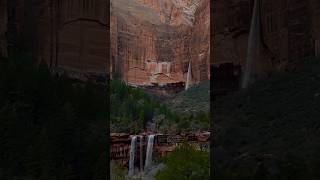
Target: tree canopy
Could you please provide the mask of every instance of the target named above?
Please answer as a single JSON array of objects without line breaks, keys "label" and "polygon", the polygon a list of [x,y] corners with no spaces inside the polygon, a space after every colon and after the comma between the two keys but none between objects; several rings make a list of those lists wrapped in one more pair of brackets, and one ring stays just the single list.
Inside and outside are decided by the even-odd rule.
[{"label": "tree canopy", "polygon": [[193,146],[185,142],[177,147],[174,151],[169,154],[164,160],[166,167],[165,169],[157,173],[156,178],[158,180],[199,180],[197,179],[205,180],[209,180],[210,176],[209,172],[210,168],[209,156],[209,152],[205,151],[196,150]]}]

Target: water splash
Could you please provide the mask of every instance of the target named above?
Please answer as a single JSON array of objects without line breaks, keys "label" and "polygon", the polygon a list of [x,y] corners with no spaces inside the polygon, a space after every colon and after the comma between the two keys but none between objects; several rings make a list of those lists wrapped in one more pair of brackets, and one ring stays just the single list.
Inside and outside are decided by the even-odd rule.
[{"label": "water splash", "polygon": [[130,153],[129,168],[128,176],[130,176],[134,175],[134,170],[135,154],[136,148],[137,136],[132,136],[131,140]]},{"label": "water splash", "polygon": [[248,41],[247,58],[245,66],[244,73],[241,86],[243,88],[247,88],[251,80],[251,75],[254,62],[254,59],[256,59],[258,52],[259,48],[260,36],[260,0],[255,0],[254,3],[253,13],[252,16],[250,30]]},{"label": "water splash", "polygon": [[148,138],[147,150],[146,155],[145,165],[145,169],[149,167],[150,167],[150,166],[152,163],[152,159],[153,147],[154,139],[155,135],[149,135]]}]

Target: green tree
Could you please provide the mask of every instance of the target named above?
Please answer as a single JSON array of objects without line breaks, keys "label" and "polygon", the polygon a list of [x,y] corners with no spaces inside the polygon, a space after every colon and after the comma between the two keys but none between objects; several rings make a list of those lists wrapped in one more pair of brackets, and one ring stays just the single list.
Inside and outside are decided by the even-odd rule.
[{"label": "green tree", "polygon": [[185,142],[180,145],[172,152],[165,158],[164,162],[166,166],[164,170],[157,173],[156,178],[158,180],[178,180],[176,179],[183,180],[206,180],[210,178],[209,169],[209,153],[205,151],[201,151],[197,150],[189,144]]}]

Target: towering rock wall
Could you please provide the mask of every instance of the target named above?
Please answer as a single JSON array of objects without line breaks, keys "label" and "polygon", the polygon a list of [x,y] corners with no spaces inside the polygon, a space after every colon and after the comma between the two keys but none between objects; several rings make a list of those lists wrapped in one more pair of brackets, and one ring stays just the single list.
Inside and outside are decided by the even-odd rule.
[{"label": "towering rock wall", "polygon": [[195,13],[195,22],[192,30],[191,47],[190,45],[191,50],[192,70],[192,77],[193,81],[198,82],[204,80],[209,79],[210,73],[210,71],[208,67],[210,67],[210,11],[210,1],[208,0],[202,0],[199,5]]},{"label": "towering rock wall", "polygon": [[[105,75],[107,70],[107,60],[108,42],[106,38],[108,33],[107,20],[108,15],[107,6],[108,1],[104,0],[55,0],[57,1],[47,0],[38,1],[30,0],[10,0],[8,3],[8,17],[9,21],[8,26],[8,41],[9,49],[20,49],[32,52],[34,58],[39,60],[39,62],[45,63],[54,71],[65,71],[77,78],[84,78],[89,75]],[[0,37],[1,35],[3,30],[0,28]],[[0,20],[3,19],[1,14]],[[1,48],[3,43],[0,42]]]},{"label": "towering rock wall", "polygon": [[301,59],[304,57],[313,56],[311,38],[312,40],[312,14],[311,14],[309,1],[298,1],[294,0],[288,1],[282,0],[280,1],[263,1],[261,9],[263,9],[262,18],[263,39],[268,48],[272,52],[274,57],[271,62],[273,66],[277,67],[279,69],[285,69],[294,64],[296,59]]},{"label": "towering rock wall", "polygon": [[213,44],[214,50],[213,52],[214,56],[213,63],[216,64],[224,63],[228,62],[232,62],[236,64],[243,64],[245,61],[247,42],[249,32],[250,20],[250,8],[249,1],[236,1],[232,0],[224,1],[213,1],[213,25],[214,29],[213,38]]},{"label": "towering rock wall", "polygon": [[[209,48],[209,18],[209,11],[197,12],[197,8],[201,7],[205,10],[204,1],[209,8],[209,1],[183,0],[131,0],[111,0],[111,47],[112,75],[122,79],[130,84],[141,85],[149,85],[153,83],[164,84],[181,82],[185,82],[190,59],[192,59],[194,83],[196,83],[201,80],[208,79],[209,66],[204,66],[208,60],[207,56]],[[203,70],[205,75],[200,76],[200,68]],[[201,33],[200,28],[206,29]]]},{"label": "towering rock wall", "polygon": [[312,23],[311,25],[312,19],[310,9],[310,5],[308,0],[304,1],[302,1],[292,0],[288,2],[288,38],[288,51],[291,53],[288,53],[288,59],[291,60],[300,59],[304,57],[307,57],[312,55],[312,37],[311,33],[312,29]]},{"label": "towering rock wall", "polygon": [[78,72],[88,74],[105,74],[107,69],[107,57],[108,45],[106,40],[107,32],[107,1],[99,0],[92,0],[88,1],[84,0],[81,1],[77,0],[69,0],[67,1],[61,1],[57,10],[58,17],[57,22],[54,26],[56,29],[56,41],[53,41],[56,43],[57,59],[55,63],[55,67],[74,72]]},{"label": "towering rock wall", "polygon": [[[296,60],[303,59],[303,57],[315,56],[319,56],[319,21],[320,16],[319,11],[320,6],[318,1],[310,0],[303,1],[293,0],[286,0],[274,1],[276,0],[265,1],[261,0],[260,13],[261,11],[261,38],[260,57],[256,59],[255,70],[259,74],[276,70],[285,70],[293,66],[296,62]],[[248,38],[253,5],[254,0],[239,0],[217,1],[214,2],[214,12],[213,17],[216,23],[214,25],[214,38],[213,42],[214,54],[214,64],[219,64],[228,62],[241,65],[245,64],[248,42]]]},{"label": "towering rock wall", "polygon": [[[189,63],[192,62],[192,76],[194,83],[208,78],[209,68],[208,64],[209,44],[209,0],[111,0],[111,29],[110,33],[111,45],[111,66],[112,76],[121,78],[129,83],[141,85],[155,83],[164,84],[168,83],[185,82]],[[7,45],[10,51],[17,49],[32,52],[33,57],[41,63],[47,64],[55,72],[65,71],[79,79],[91,74],[106,74],[108,58],[107,54],[109,47],[106,37],[108,32],[107,21],[107,0],[59,0],[55,1],[47,0],[38,1],[30,0],[11,0],[9,1],[1,1],[0,7],[1,9],[0,20],[4,25],[8,19],[7,26],[0,26],[0,44],[1,56],[6,56]]]},{"label": "towering rock wall", "polygon": [[288,15],[287,3],[283,1],[279,3],[275,4],[275,2],[267,1],[263,1],[261,5],[261,18],[262,26],[261,24],[262,30],[262,40],[265,46],[269,51],[272,55],[270,62],[273,66],[279,69],[285,67],[288,61],[288,25],[287,21]]}]

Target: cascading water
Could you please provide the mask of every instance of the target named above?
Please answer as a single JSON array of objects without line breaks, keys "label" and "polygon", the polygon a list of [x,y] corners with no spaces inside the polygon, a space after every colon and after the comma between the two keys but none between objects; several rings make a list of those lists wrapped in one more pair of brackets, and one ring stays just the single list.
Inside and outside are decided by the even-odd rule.
[{"label": "cascading water", "polygon": [[153,147],[154,139],[155,135],[149,135],[148,138],[147,150],[146,155],[145,165],[145,169],[149,167],[150,167],[151,163],[152,163],[152,159]]},{"label": "cascading water", "polygon": [[135,156],[136,148],[137,136],[132,136],[131,140],[130,153],[129,168],[128,175],[130,176],[134,175],[134,168]]},{"label": "cascading water", "polygon": [[187,75],[187,79],[185,89],[186,90],[189,88],[191,79],[191,62],[189,61],[188,71]]},{"label": "cascading water", "polygon": [[260,35],[260,0],[254,0],[254,5],[252,17],[251,22],[250,31],[248,41],[247,58],[244,71],[241,87],[243,88],[247,88],[250,82],[250,78],[254,62],[254,58],[255,60],[257,57],[257,53],[259,49]]},{"label": "cascading water", "polygon": [[143,136],[140,136],[140,170],[142,173],[143,169]]}]

